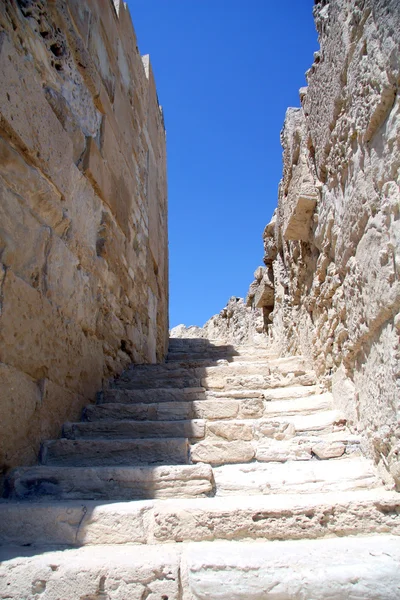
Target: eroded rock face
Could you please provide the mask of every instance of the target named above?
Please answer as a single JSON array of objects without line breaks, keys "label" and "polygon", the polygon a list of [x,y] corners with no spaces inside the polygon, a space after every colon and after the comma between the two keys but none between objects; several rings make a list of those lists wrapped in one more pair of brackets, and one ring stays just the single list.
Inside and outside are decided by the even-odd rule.
[{"label": "eroded rock face", "polygon": [[231,297],[226,306],[219,314],[215,315],[208,320],[203,327],[179,325],[174,328],[170,331],[171,338],[206,338],[211,340],[216,339],[222,341],[239,344],[244,344],[265,345],[266,343],[264,319],[262,310],[250,306],[245,304],[242,298],[235,297]]},{"label": "eroded rock face", "polygon": [[58,434],[61,423],[68,417],[78,416],[81,408],[101,387],[103,380],[122,371],[131,362],[153,362],[164,358],[168,336],[167,246],[165,154],[165,131],[149,59],[140,57],[128,9],[123,2],[21,0],[0,3],[0,247],[0,470],[36,459],[40,439]]},{"label": "eroded rock face", "polygon": [[[400,12],[398,3],[387,0],[349,3],[345,0],[316,2],[314,12],[321,49],[315,54],[313,67],[307,73],[308,87],[300,90],[302,108],[288,110],[282,136],[284,152],[283,178],[280,185],[277,211],[264,233],[265,264],[273,270],[274,304],[269,333],[272,343],[283,353],[301,353],[312,359],[318,374],[332,390],[338,407],[345,411],[354,428],[365,433],[371,455],[388,467],[399,483],[399,449],[400,297],[400,191],[399,187],[400,149],[400,97],[398,93],[400,78]],[[250,294],[257,298],[259,284],[251,287]]]}]

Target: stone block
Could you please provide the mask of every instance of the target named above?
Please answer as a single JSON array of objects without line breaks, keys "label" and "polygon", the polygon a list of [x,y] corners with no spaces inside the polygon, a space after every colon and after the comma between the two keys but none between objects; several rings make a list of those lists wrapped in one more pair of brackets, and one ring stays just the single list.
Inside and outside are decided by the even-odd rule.
[{"label": "stone block", "polygon": [[195,600],[210,598],[217,600],[257,600],[278,594],[286,600],[296,600],[305,592],[305,597],[322,599],[358,597],[368,600],[384,599],[396,600],[400,583],[398,564],[400,557],[398,539],[394,536],[373,537],[282,542],[278,541],[257,546],[257,552],[251,542],[229,542],[190,544],[186,558],[188,587],[191,592],[186,597]]},{"label": "stone block", "polygon": [[28,207],[21,201],[21,197],[8,190],[0,178],[0,251],[3,264],[30,285],[38,289],[43,289],[45,285],[45,276],[48,248],[51,236],[51,231],[49,227],[40,223],[32,214]]},{"label": "stone block", "polygon": [[299,194],[296,198],[291,209],[291,211],[287,221],[283,227],[283,236],[286,241],[294,240],[307,242],[310,238],[310,229],[312,221],[312,217],[317,203],[317,196],[309,194]]},{"label": "stone block", "polygon": [[93,309],[98,300],[98,280],[90,273],[81,268],[79,261],[76,257],[59,238],[53,237],[48,249],[46,267],[46,296],[52,304],[60,308],[61,312],[79,324],[87,331],[94,333],[96,328],[96,313]]},{"label": "stone block", "polygon": [[[50,376],[54,382],[89,398],[102,386],[103,362],[101,343],[94,338],[86,337],[80,328],[70,320],[64,319],[43,295],[8,270],[3,285],[3,303],[0,321],[0,361],[11,365],[23,371],[35,379],[42,379]],[[52,330],[52,336],[43,335],[48,330]]]},{"label": "stone block", "polygon": [[29,599],[40,596],[44,591],[46,599],[53,600],[60,598],[64,600],[74,600],[79,599],[92,600],[106,597],[110,600],[141,600],[145,597],[149,600],[160,600],[164,597],[170,600],[177,600],[181,597],[180,582],[180,548],[160,547],[156,551],[151,547],[136,546],[98,545],[100,546],[41,553],[37,556],[33,553],[7,560],[7,556],[4,551],[1,556],[0,579],[0,595],[9,594],[12,586],[14,598]]},{"label": "stone block", "polygon": [[73,147],[70,139],[48,103],[32,62],[25,57],[21,56],[11,42],[7,34],[3,31],[0,37],[0,79],[8,84],[0,89],[0,114],[8,134],[26,149],[31,160],[41,168],[62,194],[68,193],[69,185],[69,168],[73,160]]},{"label": "stone block", "polygon": [[256,460],[263,462],[281,462],[303,460],[310,460],[312,457],[312,453],[311,440],[302,438],[298,440],[294,438],[286,442],[271,440],[258,444],[256,452]]},{"label": "stone block", "polygon": [[38,442],[35,438],[32,426],[36,411],[40,408],[42,395],[39,383],[24,373],[13,367],[0,362],[0,396],[2,400],[0,407],[0,471],[5,470],[18,464],[30,464],[36,460],[38,449]]},{"label": "stone block", "polygon": [[59,235],[64,235],[70,224],[70,219],[66,216],[61,203],[61,195],[38,170],[29,165],[19,153],[4,139],[0,137],[0,175],[7,187],[13,192],[22,198],[26,204],[43,223],[49,226]]},{"label": "stone block", "polygon": [[262,280],[259,285],[255,293],[253,303],[256,308],[270,307],[274,307],[274,286],[269,282]]},{"label": "stone block", "polygon": [[244,422],[238,422],[232,421],[228,422],[222,421],[217,421],[212,423],[208,423],[206,429],[206,435],[213,438],[217,438],[228,441],[242,440],[247,441],[251,441],[253,438],[253,431],[252,424]]},{"label": "stone block", "polygon": [[327,459],[341,457],[344,453],[346,448],[344,443],[340,442],[328,442],[320,441],[320,442],[312,444],[312,452],[320,459]]},{"label": "stone block", "polygon": [[255,452],[251,443],[244,441],[231,441],[227,442],[209,439],[198,443],[191,447],[191,460],[196,463],[201,462],[207,463],[212,465],[216,465],[224,463],[243,463],[251,461],[255,457]]}]

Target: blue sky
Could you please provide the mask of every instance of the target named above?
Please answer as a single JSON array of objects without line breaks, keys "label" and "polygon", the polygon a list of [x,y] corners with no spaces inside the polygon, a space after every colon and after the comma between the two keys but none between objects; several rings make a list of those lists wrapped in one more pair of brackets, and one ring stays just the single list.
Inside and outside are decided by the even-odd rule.
[{"label": "blue sky", "polygon": [[263,258],[262,232],[276,205],[278,185],[282,169],[282,153],[279,136],[287,106],[299,106],[298,89],[305,85],[304,73],[311,66],[318,43],[312,15],[313,0],[288,0],[281,2],[265,0],[128,0],[141,54],[150,54],[156,79],[159,99],[164,110],[167,133],[170,270],[170,324],[202,325],[224,307],[230,296],[245,296],[254,271]]}]

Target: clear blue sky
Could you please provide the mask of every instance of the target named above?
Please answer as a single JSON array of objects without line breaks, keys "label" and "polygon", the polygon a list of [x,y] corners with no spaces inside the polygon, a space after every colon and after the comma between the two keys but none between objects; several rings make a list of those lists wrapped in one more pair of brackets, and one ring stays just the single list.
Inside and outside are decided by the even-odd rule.
[{"label": "clear blue sky", "polygon": [[288,0],[281,2],[270,0],[128,0],[141,54],[150,54],[157,85],[159,99],[164,109],[167,134],[169,209],[170,281],[170,324],[202,325],[224,307],[230,296],[245,296],[255,269],[263,260],[262,232],[276,205],[278,184],[282,170],[282,153],[279,136],[287,106],[299,106],[298,89],[305,85],[304,73],[312,64],[314,51],[318,49],[317,37],[312,16],[313,0]]}]

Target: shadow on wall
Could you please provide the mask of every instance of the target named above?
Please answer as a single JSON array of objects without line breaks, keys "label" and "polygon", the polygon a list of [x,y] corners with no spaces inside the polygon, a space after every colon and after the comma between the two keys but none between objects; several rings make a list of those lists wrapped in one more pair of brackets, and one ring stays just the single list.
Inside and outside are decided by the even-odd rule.
[{"label": "shadow on wall", "polygon": [[207,368],[233,361],[238,353],[233,346],[214,344],[206,339],[171,339],[167,362],[160,365],[133,365],[111,383],[109,390],[99,393],[97,403],[85,407],[81,423],[65,423],[61,439],[43,442],[38,466],[17,468],[10,473],[6,483],[6,498],[0,501],[0,561],[10,560],[14,557],[31,556],[45,552],[93,544],[152,543],[165,541],[163,526],[154,507],[153,499],[214,496],[214,486],[212,470],[209,464],[191,461],[190,444],[202,440],[205,435],[204,411],[206,407]]}]

